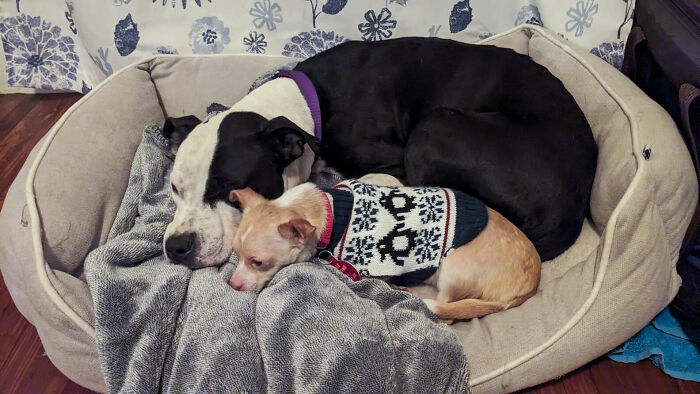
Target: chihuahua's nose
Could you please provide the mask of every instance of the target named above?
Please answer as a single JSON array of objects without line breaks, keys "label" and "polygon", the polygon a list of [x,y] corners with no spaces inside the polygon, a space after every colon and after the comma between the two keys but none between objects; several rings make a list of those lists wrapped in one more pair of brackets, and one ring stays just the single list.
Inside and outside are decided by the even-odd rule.
[{"label": "chihuahua's nose", "polygon": [[166,254],[169,259],[177,263],[182,263],[191,253],[194,248],[195,240],[195,233],[191,232],[186,233],[171,235],[166,241],[165,246]]},{"label": "chihuahua's nose", "polygon": [[242,291],[244,287],[244,281],[238,276],[234,273],[230,278],[229,281],[229,285],[235,290],[238,291]]}]

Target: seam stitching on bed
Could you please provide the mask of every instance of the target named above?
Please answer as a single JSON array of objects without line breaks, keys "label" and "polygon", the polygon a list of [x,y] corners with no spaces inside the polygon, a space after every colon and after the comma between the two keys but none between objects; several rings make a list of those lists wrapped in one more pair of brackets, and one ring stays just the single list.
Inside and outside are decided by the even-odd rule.
[{"label": "seam stitching on bed", "polygon": [[612,241],[618,217],[630,199],[630,195],[635,192],[642,176],[646,173],[646,165],[639,157],[638,124],[627,105],[609,85],[605,82],[594,68],[569,46],[556,40],[540,26],[519,26],[489,38],[480,43],[486,43],[516,31],[528,29],[533,30],[550,43],[560,48],[585,68],[597,81],[624,113],[630,124],[630,134],[633,152],[637,165],[637,170],[627,189],[613,211],[604,230],[605,234],[601,256],[600,264],[591,293],[584,303],[569,320],[566,324],[547,340],[536,348],[508,363],[487,373],[470,380],[470,386],[477,386],[498,377],[532,359],[545,351],[559,340],[576,326],[589,310],[596,299],[604,281],[607,269]]},{"label": "seam stitching on bed", "polygon": [[92,338],[95,338],[95,329],[77,313],[60,295],[48,278],[47,268],[44,259],[43,246],[41,238],[41,226],[34,188],[34,182],[38,168],[53,140],[60,129],[71,115],[79,108],[94,94],[105,86],[107,82],[131,68],[126,66],[106,79],[66,111],[48,133],[44,142],[31,165],[25,185],[25,195],[29,213],[35,262],[35,266],[40,284],[48,297],[56,306],[63,313]]}]

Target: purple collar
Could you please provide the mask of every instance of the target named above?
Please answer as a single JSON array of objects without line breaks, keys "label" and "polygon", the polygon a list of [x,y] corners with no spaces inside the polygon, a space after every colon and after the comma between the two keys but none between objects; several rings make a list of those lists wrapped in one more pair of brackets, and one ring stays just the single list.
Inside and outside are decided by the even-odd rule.
[{"label": "purple collar", "polygon": [[322,133],[321,113],[319,101],[316,91],[310,79],[301,71],[289,70],[278,70],[277,75],[279,77],[284,77],[292,79],[298,86],[310,109],[311,115],[314,122],[314,134],[320,141]]}]

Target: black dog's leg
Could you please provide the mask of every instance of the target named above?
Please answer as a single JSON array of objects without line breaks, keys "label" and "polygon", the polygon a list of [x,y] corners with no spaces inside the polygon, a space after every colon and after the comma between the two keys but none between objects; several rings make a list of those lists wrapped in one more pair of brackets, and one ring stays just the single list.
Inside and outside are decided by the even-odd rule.
[{"label": "black dog's leg", "polygon": [[[457,189],[478,197],[488,205],[502,214],[522,230],[535,245],[543,261],[558,255],[574,242],[580,231],[586,211],[579,192],[559,181],[567,175],[555,153],[543,156],[540,152],[557,151],[556,146],[542,146],[541,139],[531,138],[535,128],[552,127],[552,122],[539,122],[530,118],[526,120],[496,112],[479,113],[475,112],[466,113],[441,107],[419,122],[410,134],[405,153],[405,167],[408,185],[434,185]],[[550,204],[551,199],[559,199],[557,204]],[[562,207],[556,211],[550,207]]]}]

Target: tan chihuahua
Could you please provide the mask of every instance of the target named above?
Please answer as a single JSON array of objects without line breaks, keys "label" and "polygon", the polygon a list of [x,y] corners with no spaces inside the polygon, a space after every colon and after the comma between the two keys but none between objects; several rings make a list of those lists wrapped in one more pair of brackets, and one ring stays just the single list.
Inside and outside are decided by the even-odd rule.
[{"label": "tan chihuahua", "polygon": [[[427,270],[431,275],[427,282],[437,286],[437,299],[428,299],[425,295],[409,290],[423,299],[429,309],[442,320],[471,319],[517,306],[536,293],[540,277],[541,261],[535,247],[519,229],[497,212],[483,205],[481,226],[473,225],[481,220],[478,209],[472,209],[474,219],[469,231],[458,231],[453,235],[424,233],[415,226],[427,226],[433,229],[451,228],[460,223],[460,200],[465,198],[463,193],[441,188],[406,188],[370,186],[354,181],[329,190],[322,190],[310,183],[293,187],[276,200],[267,200],[249,188],[231,191],[230,200],[239,202],[243,210],[243,216],[233,241],[233,248],[239,259],[238,267],[228,282],[235,290],[259,292],[277,272],[286,265],[309,260],[322,249],[355,265],[363,276],[387,278],[406,268]],[[342,227],[333,219],[341,213],[342,201],[347,196],[338,193],[348,190],[354,193],[350,202],[352,216],[362,207],[370,206],[367,195],[379,195],[377,208],[369,208],[368,215],[350,220]],[[365,242],[368,237],[353,239],[348,228],[355,225],[364,225],[357,231],[370,236],[383,233],[374,247],[370,244],[352,244],[358,239]],[[385,261],[368,264],[356,256],[377,249],[377,259]],[[433,240],[442,240],[430,246],[418,234],[430,234]],[[435,271],[425,269],[428,253],[435,262]],[[444,195],[453,200],[449,206],[436,198]],[[385,215],[388,226],[374,220]],[[390,243],[381,241],[395,234]],[[463,235],[472,232],[468,240]],[[441,228],[440,223],[450,223]],[[328,248],[328,242],[336,245]]]}]

